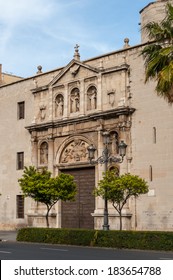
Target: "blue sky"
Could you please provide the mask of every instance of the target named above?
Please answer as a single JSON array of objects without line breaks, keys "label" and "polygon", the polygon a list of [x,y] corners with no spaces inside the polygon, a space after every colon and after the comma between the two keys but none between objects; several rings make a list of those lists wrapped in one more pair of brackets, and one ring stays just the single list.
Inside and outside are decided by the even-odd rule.
[{"label": "blue sky", "polygon": [[77,42],[80,46],[80,52],[81,60],[83,60],[122,48],[124,44],[124,38],[128,37],[132,46],[140,43],[140,27],[138,24],[140,21],[139,11],[152,1],[148,0],[68,0],[0,0],[0,61],[3,71],[24,77],[35,75],[38,65],[42,65],[44,71],[48,71],[68,64],[73,57],[74,51],[74,47]]}]

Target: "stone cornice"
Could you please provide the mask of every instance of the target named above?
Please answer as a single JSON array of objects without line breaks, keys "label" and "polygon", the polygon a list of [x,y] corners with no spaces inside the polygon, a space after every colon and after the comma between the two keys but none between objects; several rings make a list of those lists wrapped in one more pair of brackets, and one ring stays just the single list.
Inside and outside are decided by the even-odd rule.
[{"label": "stone cornice", "polygon": [[39,87],[32,89],[31,90],[32,93],[35,94],[42,91],[48,90],[48,86],[41,86],[43,87]]},{"label": "stone cornice", "polygon": [[128,71],[130,66],[126,63],[123,64],[119,66],[112,67],[103,69],[102,72],[102,74],[105,74],[113,72],[124,71]]},{"label": "stone cornice", "polygon": [[[100,70],[101,75],[107,74],[113,72],[124,71],[128,71],[130,66],[126,63],[123,64],[119,66],[116,66]],[[48,90],[49,90],[50,86],[51,85],[46,85],[44,86],[43,86],[31,89],[32,94],[36,94],[40,92],[42,92]],[[57,85],[52,87],[57,87],[61,86],[61,87],[65,86],[62,84]],[[89,68],[88,65],[86,68],[90,69]],[[91,78],[91,77],[87,77],[87,79]],[[76,79],[76,82],[80,80],[79,78],[77,81]],[[66,83],[68,84],[72,83],[70,82]],[[98,76],[94,76],[92,77],[97,77]],[[99,73],[98,71],[97,75]],[[85,78],[82,79],[85,80]]]},{"label": "stone cornice", "polygon": [[43,123],[36,124],[32,124],[29,126],[25,127],[30,133],[33,131],[42,131],[47,130],[50,128],[62,127],[68,125],[87,122],[94,121],[95,121],[99,119],[104,119],[102,120],[108,119],[117,118],[121,115],[125,115],[127,116],[133,114],[133,113],[135,110],[134,108],[126,107],[120,107],[122,108],[113,109],[111,110],[93,113],[89,115],[81,116],[79,116],[72,118],[58,120],[50,121]]}]

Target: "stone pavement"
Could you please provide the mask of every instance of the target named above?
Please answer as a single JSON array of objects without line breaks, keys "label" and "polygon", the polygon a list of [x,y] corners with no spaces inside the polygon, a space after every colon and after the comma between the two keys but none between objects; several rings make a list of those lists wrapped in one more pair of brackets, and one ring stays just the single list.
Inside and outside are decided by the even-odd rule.
[{"label": "stone pavement", "polygon": [[17,233],[17,231],[0,231],[0,241],[16,241]]}]

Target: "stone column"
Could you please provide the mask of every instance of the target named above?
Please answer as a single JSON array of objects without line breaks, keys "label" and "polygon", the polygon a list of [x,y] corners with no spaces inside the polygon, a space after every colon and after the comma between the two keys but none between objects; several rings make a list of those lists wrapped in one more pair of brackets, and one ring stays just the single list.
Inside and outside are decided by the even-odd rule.
[{"label": "stone column", "polygon": [[49,121],[52,121],[53,119],[53,92],[52,88],[49,88],[48,93],[48,111],[47,109],[49,116],[48,117]]},{"label": "stone column", "polygon": [[[95,200],[95,208],[94,212],[92,216],[94,217],[94,228],[98,229],[102,229],[103,225],[103,216],[104,204],[104,200],[100,197],[96,197]],[[104,148],[103,145],[102,130],[99,130],[98,133],[97,149],[97,153],[95,153],[95,159],[96,159],[101,156]],[[95,184],[97,187],[99,180],[103,179],[102,178],[102,174],[104,171],[104,163],[103,165],[99,164],[96,164],[95,167],[95,175],[96,177]]]},{"label": "stone column", "polygon": [[64,108],[63,119],[67,119],[69,116],[69,99],[68,92],[68,88],[67,84],[65,84],[64,89]]},{"label": "stone column", "polygon": [[38,143],[37,138],[36,136],[32,136],[31,141],[31,161],[32,165],[36,167],[37,169],[38,165]]},{"label": "stone column", "polygon": [[120,175],[123,174],[128,173],[128,159],[127,161],[128,157],[130,148],[129,146],[129,143],[127,135],[128,132],[127,132],[125,127],[122,127],[120,133],[119,137],[121,141],[122,139],[127,145],[126,154],[123,161],[120,165]]},{"label": "stone column", "polygon": [[81,116],[83,116],[85,113],[85,100],[86,102],[85,97],[85,89],[84,80],[81,80],[80,83],[80,111],[79,111]]},{"label": "stone column", "polygon": [[97,109],[98,111],[102,111],[102,103],[103,105],[102,98],[103,100],[102,95],[102,76],[100,73],[98,76],[97,94]]},{"label": "stone column", "polygon": [[54,141],[52,137],[50,136],[48,139],[48,169],[52,174],[53,176],[54,174],[53,175],[54,172]]}]

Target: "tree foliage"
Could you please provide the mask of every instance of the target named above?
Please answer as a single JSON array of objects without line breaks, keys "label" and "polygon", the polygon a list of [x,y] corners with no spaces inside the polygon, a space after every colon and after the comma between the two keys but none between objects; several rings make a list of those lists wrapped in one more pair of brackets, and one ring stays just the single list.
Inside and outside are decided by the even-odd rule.
[{"label": "tree foliage", "polygon": [[166,16],[160,23],[154,22],[150,22],[144,26],[144,29],[148,35],[150,40],[152,40],[153,43],[146,45],[142,51],[142,55],[144,56],[145,62],[146,72],[145,83],[150,79],[154,79],[157,81],[156,90],[157,94],[166,99],[171,105],[173,102],[173,6],[168,3],[166,7]]},{"label": "tree foliage", "polygon": [[143,179],[136,175],[126,174],[119,176],[118,176],[113,172],[115,171],[108,171],[104,173],[103,179],[99,181],[98,186],[99,187],[95,189],[95,194],[96,196],[100,196],[105,199],[106,199],[111,202],[111,203],[118,213],[120,217],[120,231],[122,228],[122,210],[128,199],[133,196],[133,197],[137,197],[142,194],[144,194],[148,192],[148,187],[147,182]]},{"label": "tree foliage", "polygon": [[51,177],[51,172],[47,171],[46,169],[42,169],[40,172],[36,170],[36,168],[32,166],[28,167],[25,167],[24,170],[22,177],[18,180],[23,193],[26,197],[30,197],[36,201],[39,202],[43,203],[46,205],[47,209],[46,217],[47,227],[49,227],[49,221],[48,219],[49,213],[51,209],[56,203],[59,200],[65,201],[74,200],[74,199],[76,192],[76,182],[75,184],[74,179],[72,175],[61,173],[59,176],[55,177]]}]

